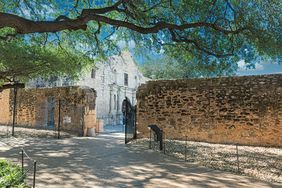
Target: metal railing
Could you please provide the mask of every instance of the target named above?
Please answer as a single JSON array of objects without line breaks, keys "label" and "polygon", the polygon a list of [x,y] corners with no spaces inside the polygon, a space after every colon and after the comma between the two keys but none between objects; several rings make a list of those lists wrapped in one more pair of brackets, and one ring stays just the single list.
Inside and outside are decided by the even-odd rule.
[{"label": "metal railing", "polygon": [[[84,126],[83,122],[84,118],[84,109],[81,107],[66,103],[65,99],[61,99],[54,101],[50,104],[54,105],[51,111],[48,111],[46,117],[47,119],[37,124],[31,124],[33,125],[28,124],[26,120],[22,120],[18,118],[20,112],[17,103],[18,101],[14,98],[12,111],[13,110],[12,116],[9,118],[13,120],[10,122],[0,123],[0,137],[7,137],[11,136],[22,137],[34,137],[55,138],[59,139],[61,138],[70,137],[76,135],[83,136],[83,130]],[[80,123],[73,124],[74,128],[70,129],[70,126],[66,126],[64,122],[64,117],[66,109],[69,111],[73,111],[80,116]],[[58,116],[59,117],[55,118],[55,112],[58,108]],[[31,122],[35,119],[29,119]],[[13,95],[16,96],[16,94]]]},{"label": "metal railing", "polygon": [[[25,175],[27,177],[28,172],[29,172],[33,171],[32,186],[34,188],[35,188],[36,175],[37,161],[31,158],[22,147],[21,154],[21,163],[22,175]],[[29,165],[28,164],[26,169],[25,165],[25,160],[27,160],[30,162],[26,164],[32,163],[31,164],[31,166]]]},{"label": "metal railing", "polygon": [[[16,174],[13,174],[14,177],[18,177],[16,179],[6,184],[5,187],[17,187],[17,185],[23,183],[24,185],[24,187],[30,187],[35,188],[36,176],[36,170],[37,164],[36,160],[32,159],[22,147],[20,154],[22,156],[20,157],[21,167],[19,172],[18,170]],[[32,173],[32,178],[29,177],[30,173]],[[31,178],[32,183],[29,183],[29,181]]]},{"label": "metal railing", "polygon": [[[191,141],[186,135],[183,139],[176,138],[164,133],[162,141],[155,139],[156,136],[154,132],[150,131],[149,139],[148,142],[149,148],[158,151],[162,153],[179,159],[185,162],[195,162],[207,167],[220,170],[229,171],[237,173],[244,174],[260,178],[267,181],[276,182],[282,183],[282,148],[257,147],[251,146],[247,146],[236,144],[219,144],[202,142],[196,141]],[[163,148],[164,149],[160,150],[160,144],[163,144]]]}]

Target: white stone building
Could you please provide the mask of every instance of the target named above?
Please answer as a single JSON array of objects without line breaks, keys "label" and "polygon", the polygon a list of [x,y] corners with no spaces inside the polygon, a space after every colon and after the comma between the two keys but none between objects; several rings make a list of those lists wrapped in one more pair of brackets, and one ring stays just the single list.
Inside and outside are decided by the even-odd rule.
[{"label": "white stone building", "polygon": [[123,51],[120,56],[113,56],[109,58],[107,62],[99,62],[96,64],[96,68],[94,68],[89,72],[82,76],[80,80],[75,83],[75,85],[86,86],[90,87],[95,89],[97,93],[96,106],[97,119],[103,119],[105,124],[122,124],[122,112],[121,110],[122,102],[127,96],[133,105],[137,104],[136,103],[136,92],[137,88],[141,83],[145,83],[147,79],[146,79],[138,69],[138,67],[135,63],[129,51]]},{"label": "white stone building", "polygon": [[111,124],[122,124],[122,101],[127,97],[131,102],[134,106],[136,103],[136,91],[139,85],[146,82],[148,79],[144,77],[138,69],[138,67],[134,61],[129,51],[123,51],[120,56],[115,56],[109,57],[106,62],[98,62],[93,69],[88,72],[84,73],[79,80],[74,82],[63,79],[54,79],[48,82],[43,82],[37,79],[30,82],[27,86],[36,87],[46,87],[65,86],[74,85],[83,86],[87,86],[95,89],[97,93],[96,104],[96,111],[97,119],[104,119],[104,125]]}]

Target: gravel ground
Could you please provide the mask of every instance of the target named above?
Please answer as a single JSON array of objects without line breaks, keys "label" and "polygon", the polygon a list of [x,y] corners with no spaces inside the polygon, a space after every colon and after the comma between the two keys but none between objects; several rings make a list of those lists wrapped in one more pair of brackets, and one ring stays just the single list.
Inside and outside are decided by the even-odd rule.
[{"label": "gravel ground", "polygon": [[[58,134],[57,130],[46,130],[29,128],[19,127],[15,127],[15,137],[20,138],[38,137],[41,138],[57,138]],[[6,138],[11,136],[12,132],[12,128],[9,124],[9,126],[5,125],[0,125],[0,138]],[[63,138],[67,138],[75,136],[78,136],[62,131],[60,133],[60,137]]]},{"label": "gravel ground", "polygon": [[[165,154],[178,158],[183,161],[194,162],[204,166],[216,169],[234,172],[251,176],[265,181],[272,182],[282,183],[282,148],[253,147],[247,146],[238,146],[238,156],[237,154],[236,145],[213,144],[202,142],[187,141],[186,145],[184,141],[170,140],[166,140],[164,148]],[[38,137],[41,138],[57,138],[57,132],[53,130],[46,130],[32,129],[20,127],[15,127],[15,137],[20,138]],[[11,136],[11,126],[0,125],[0,141]],[[149,139],[139,139],[130,143],[149,148]],[[65,132],[61,132],[61,137],[66,138],[76,136]],[[153,142],[150,147],[156,151],[160,148],[158,144]],[[20,143],[16,139],[14,145],[18,144]],[[238,169],[238,160],[239,162],[239,172]]]},{"label": "gravel ground", "polygon": [[[247,146],[238,146],[238,156],[237,154],[236,145],[214,144],[207,143],[203,142],[199,142],[187,141],[185,145],[185,141],[169,140],[165,140],[164,148],[163,152],[168,155],[178,158],[184,161],[200,163],[198,164],[215,169],[229,171],[254,177],[264,181],[282,183],[282,148],[255,147]],[[143,145],[149,147],[149,139],[138,139],[130,144]],[[151,143],[151,148],[157,151],[159,148],[159,144],[154,142]],[[239,170],[237,169],[239,164]]]}]

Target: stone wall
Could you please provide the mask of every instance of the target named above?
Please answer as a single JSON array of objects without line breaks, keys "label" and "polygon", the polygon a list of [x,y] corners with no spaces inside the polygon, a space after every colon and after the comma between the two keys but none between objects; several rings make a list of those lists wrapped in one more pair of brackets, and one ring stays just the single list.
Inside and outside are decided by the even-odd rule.
[{"label": "stone wall", "polygon": [[[57,130],[59,119],[59,107],[60,105],[61,123],[61,130],[82,134],[84,128],[91,128],[96,126],[96,117],[95,106],[96,92],[90,88],[70,87],[56,87],[54,88],[30,89],[18,89],[17,95],[16,112],[16,122],[17,126],[32,127],[46,129],[53,129]],[[9,90],[6,90],[0,93],[0,104],[1,108],[0,117],[0,124],[11,124],[12,122],[14,101],[13,103],[14,94],[13,89]],[[83,120],[87,119],[87,121]]]},{"label": "stone wall", "polygon": [[189,140],[203,141],[217,143],[224,143],[248,145],[271,146],[282,147],[282,74],[273,75],[252,76],[204,79],[174,80],[164,81],[151,81],[139,87],[137,97],[137,129],[141,137],[145,137],[149,135],[149,131],[146,127],[150,124],[156,124],[164,130],[167,138],[176,138],[183,139],[187,136]]},{"label": "stone wall", "polygon": [[0,92],[0,123],[6,124],[10,123],[11,119],[10,121],[10,115],[11,111],[10,106],[10,90],[2,90],[4,91]]}]

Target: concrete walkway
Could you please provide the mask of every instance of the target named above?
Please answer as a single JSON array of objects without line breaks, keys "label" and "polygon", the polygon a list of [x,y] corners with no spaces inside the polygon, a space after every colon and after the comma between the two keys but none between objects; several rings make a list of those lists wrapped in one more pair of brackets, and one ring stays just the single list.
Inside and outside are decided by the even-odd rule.
[{"label": "concrete walkway", "polygon": [[189,163],[184,163],[159,153],[147,149],[140,145],[124,145],[124,135],[120,133],[112,133],[110,134],[102,134],[94,138],[73,138],[60,140],[32,138],[24,140],[12,147],[9,146],[9,140],[5,140],[7,144],[0,144],[0,158],[7,158],[16,161],[20,158],[19,152],[22,145],[32,157],[38,161],[38,169],[36,187],[43,188],[51,187],[66,188],[70,188],[115,187],[168,187],[172,188],[181,187],[185,188],[202,187],[227,187],[231,188],[240,187],[281,187],[281,185],[262,182],[252,178],[214,170]]}]

